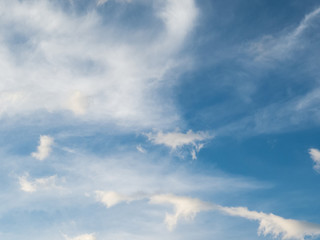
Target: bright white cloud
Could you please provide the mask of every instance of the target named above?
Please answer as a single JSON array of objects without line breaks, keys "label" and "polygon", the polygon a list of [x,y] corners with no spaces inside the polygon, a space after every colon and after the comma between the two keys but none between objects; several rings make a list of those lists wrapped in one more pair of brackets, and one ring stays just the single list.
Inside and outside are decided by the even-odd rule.
[{"label": "bright white cloud", "polygon": [[97,201],[102,203],[108,208],[109,208],[120,203],[125,202],[129,203],[132,201],[134,201],[142,199],[146,196],[144,195],[139,195],[141,194],[135,195],[133,195],[129,196],[112,191],[106,191],[108,192],[100,191],[96,191],[96,199]]},{"label": "bright white cloud", "polygon": [[314,161],[314,165],[313,167],[316,171],[320,172],[320,152],[319,150],[314,148],[310,148],[309,151],[310,156],[313,161]]},{"label": "bright white cloud", "polygon": [[220,205],[219,210],[229,215],[242,217],[250,220],[254,220],[259,221],[259,225],[258,234],[262,234],[265,236],[269,234],[276,238],[286,239],[290,239],[303,240],[307,237],[312,237],[320,235],[320,225],[291,219],[286,219],[276,215],[272,214],[267,214],[262,212],[250,211],[246,208],[242,207],[221,207]]},{"label": "bright white cloud", "polygon": [[32,153],[31,156],[37,159],[42,161],[43,160],[47,158],[50,154],[52,149],[51,148],[54,142],[54,140],[52,137],[45,135],[41,135],[43,136],[40,136],[39,146],[37,147],[37,151]]},{"label": "bright white cloud", "polygon": [[189,131],[185,133],[179,132],[174,132],[162,133],[164,132],[160,131],[157,133],[147,133],[146,135],[151,142],[155,144],[162,145],[169,147],[173,150],[175,150],[184,146],[191,146],[191,150],[190,151],[193,159],[196,159],[196,152],[199,152],[201,148],[205,145],[201,142],[211,139],[213,136],[206,132],[198,131],[200,132],[194,132],[190,129]]},{"label": "bright white cloud", "polygon": [[150,198],[150,204],[171,205],[174,207],[174,214],[170,214],[166,213],[165,222],[169,230],[173,230],[177,223],[179,219],[191,220],[195,217],[198,212],[204,211],[213,210],[214,205],[201,201],[202,200],[187,197],[183,197],[177,196],[170,194],[165,194],[161,195],[155,195]]},{"label": "bright white cloud", "polygon": [[96,238],[94,234],[85,234],[81,235],[71,238],[65,235],[64,236],[65,239],[68,240],[96,240]]},{"label": "bright white cloud", "polygon": [[31,193],[40,190],[41,190],[55,189],[60,188],[56,185],[57,177],[56,175],[44,178],[37,178],[33,180],[28,180],[28,175],[23,176],[19,177],[19,180],[20,188],[22,191]]},{"label": "bright white cloud", "polygon": [[137,145],[136,148],[139,152],[144,153],[147,151],[140,145]]},{"label": "bright white cloud", "polygon": [[[180,1],[172,0],[163,1],[163,5],[154,4],[155,9],[150,9],[150,12],[155,12],[154,18],[160,18],[166,28],[156,28],[160,30],[156,35],[153,28],[149,31],[148,25],[142,29],[137,29],[138,35],[132,34],[130,39],[120,37],[122,33],[121,20],[117,26],[112,26],[94,9],[85,14],[80,15],[66,12],[56,4],[49,0],[33,1],[3,0],[0,4],[0,66],[1,70],[0,75],[1,80],[0,87],[0,118],[7,114],[16,116],[27,115],[32,116],[33,112],[47,113],[64,113],[68,110],[75,114],[77,118],[114,123],[121,126],[156,127],[167,127],[179,120],[174,107],[167,102],[168,96],[164,97],[160,87],[166,86],[170,87],[175,78],[167,78],[174,69],[175,75],[185,71],[187,64],[179,58],[177,53],[183,46],[188,33],[192,30],[197,17],[195,4],[193,0]],[[20,41],[7,41],[13,37]],[[15,52],[11,49],[20,49]],[[103,4],[104,0],[97,2]]]}]

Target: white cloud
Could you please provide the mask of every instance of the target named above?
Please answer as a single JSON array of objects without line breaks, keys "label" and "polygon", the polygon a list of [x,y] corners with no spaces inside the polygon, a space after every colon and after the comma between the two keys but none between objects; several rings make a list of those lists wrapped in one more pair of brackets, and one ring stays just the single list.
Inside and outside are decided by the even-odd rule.
[{"label": "white cloud", "polygon": [[320,172],[320,152],[319,150],[314,148],[310,148],[309,151],[310,156],[313,161],[314,161],[314,165],[313,167],[316,171]]},{"label": "white cloud", "polygon": [[81,235],[71,238],[65,235],[64,236],[65,239],[68,240],[96,240],[96,238],[94,234],[85,234]]},{"label": "white cloud", "polygon": [[26,176],[21,176],[23,177],[19,177],[19,182],[21,190],[27,192],[34,192],[36,191],[36,187],[34,183],[28,181]]},{"label": "white cloud", "polygon": [[106,191],[108,192],[100,191],[96,191],[96,199],[97,201],[102,203],[108,208],[109,208],[120,203],[125,202],[129,203],[132,201],[134,201],[142,199],[146,196],[142,195],[133,195],[129,196],[112,191]]},{"label": "white cloud", "polygon": [[56,185],[57,177],[56,175],[44,178],[37,178],[33,180],[28,180],[28,175],[23,176],[19,177],[19,180],[20,188],[22,191],[31,193],[40,190],[41,190],[55,189],[60,188]]},{"label": "white cloud", "polygon": [[198,131],[200,132],[194,132],[190,129],[189,131],[185,133],[178,132],[174,132],[162,133],[164,132],[160,131],[157,133],[147,133],[148,140],[155,144],[162,145],[169,147],[173,150],[175,150],[184,146],[191,146],[192,148],[190,151],[193,159],[196,159],[196,152],[199,152],[201,148],[203,148],[204,144],[202,142],[209,139],[213,138],[213,136],[206,132]]},{"label": "white cloud", "polygon": [[199,131],[195,133],[191,130],[190,130],[186,133],[176,132],[172,132],[164,133],[160,130],[157,134],[151,133],[146,134],[146,135],[150,141],[151,141],[155,144],[160,144],[165,145],[173,149],[176,149],[177,147],[181,147],[185,145],[191,145],[198,146],[198,142],[206,140],[212,138],[208,133]]},{"label": "white cloud", "polygon": [[214,205],[201,201],[202,200],[187,197],[183,197],[177,196],[170,194],[165,194],[161,195],[157,195],[151,196],[150,201],[151,204],[156,204],[165,205],[169,204],[174,206],[174,214],[170,214],[166,213],[165,222],[169,230],[173,230],[177,223],[179,219],[191,220],[195,217],[198,212],[204,211],[213,210]]},{"label": "white cloud", "polygon": [[[85,14],[71,14],[64,11],[62,7],[47,0],[33,1],[3,0],[0,4],[0,69],[0,78],[3,79],[0,84],[0,118],[8,114],[16,116],[27,115],[31,117],[34,112],[64,114],[66,110],[70,110],[80,119],[113,123],[123,126],[154,127],[167,127],[180,120],[174,108],[169,102],[167,92],[162,92],[163,86],[170,87],[175,77],[168,77],[174,71],[176,76],[187,69],[185,60],[180,59],[177,53],[183,46],[188,33],[192,30],[196,17],[196,8],[193,0],[182,1],[170,0],[164,2],[164,6],[152,5],[156,8],[149,11],[155,13],[154,18],[160,17],[166,27],[154,34],[154,28],[145,27],[131,33],[130,38],[122,38],[123,31],[120,20],[115,27],[103,20],[104,16],[94,9]],[[20,41],[7,41],[14,38]],[[15,52],[11,49],[20,49]]]},{"label": "white cloud", "polygon": [[262,212],[250,211],[246,208],[242,207],[221,207],[220,205],[219,210],[229,215],[242,217],[251,220],[255,220],[259,221],[259,225],[258,234],[262,234],[265,236],[269,234],[276,238],[286,239],[290,239],[303,240],[307,237],[312,237],[320,235],[320,225],[291,219],[286,219],[276,215],[272,214],[267,214]]},{"label": "white cloud", "polygon": [[144,153],[147,151],[140,145],[137,145],[136,148],[139,152]]},{"label": "white cloud", "polygon": [[55,140],[51,137],[46,135],[41,135],[43,136],[40,136],[39,146],[37,148],[37,152],[34,152],[30,155],[33,157],[41,161],[45,159],[50,155],[51,151],[51,146],[53,145],[54,141]]}]

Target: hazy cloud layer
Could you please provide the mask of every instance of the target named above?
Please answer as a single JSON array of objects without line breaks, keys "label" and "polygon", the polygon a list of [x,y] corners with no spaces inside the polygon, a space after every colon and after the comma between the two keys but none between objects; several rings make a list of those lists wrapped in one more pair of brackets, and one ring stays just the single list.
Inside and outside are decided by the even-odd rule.
[{"label": "hazy cloud layer", "polygon": [[[155,34],[145,29],[140,29],[137,35],[132,34],[132,41],[126,38],[118,39],[121,34],[121,27],[111,26],[104,22],[96,9],[92,9],[85,14],[69,14],[57,5],[48,0],[30,1],[5,0],[0,3],[0,14],[1,28],[0,49],[1,55],[0,62],[1,70],[0,98],[1,102],[0,117],[6,114],[11,116],[30,115],[39,111],[43,114],[57,113],[64,114],[70,111],[77,117],[97,121],[110,122],[120,125],[146,127],[161,127],[179,120],[179,116],[174,112],[175,106],[169,105],[168,96],[164,97],[161,88],[165,86],[170,87],[175,79],[173,75],[169,78],[170,72],[174,69],[176,75],[184,71],[180,67],[184,60],[179,60],[178,53],[192,29],[197,17],[197,11],[193,0],[180,1],[168,0],[150,10],[155,12],[152,19],[162,21],[163,27]],[[7,40],[17,38],[16,44]],[[104,4],[105,0],[97,3]]]}]

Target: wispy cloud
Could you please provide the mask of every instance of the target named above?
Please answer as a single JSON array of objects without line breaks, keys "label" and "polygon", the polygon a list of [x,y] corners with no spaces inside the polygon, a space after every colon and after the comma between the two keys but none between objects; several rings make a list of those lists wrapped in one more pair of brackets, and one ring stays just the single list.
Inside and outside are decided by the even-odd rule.
[{"label": "wispy cloud", "polygon": [[212,135],[207,132],[198,131],[200,132],[194,132],[191,130],[187,131],[189,132],[184,133],[176,131],[174,132],[170,132],[164,133],[160,131],[156,133],[147,133],[148,140],[155,144],[160,145],[164,145],[172,149],[173,150],[175,150],[182,147],[187,146],[191,147],[190,153],[191,153],[193,159],[196,159],[196,153],[200,151],[200,149],[204,146],[203,142],[213,138],[213,135]]},{"label": "wispy cloud", "polygon": [[[259,222],[258,235],[270,235],[275,238],[280,238],[284,240],[288,239],[303,240],[307,237],[314,237],[320,235],[320,225],[292,219],[288,219],[272,214],[268,214],[261,212],[251,211],[244,207],[226,207],[208,202],[204,202],[196,198],[178,196],[171,194],[162,194],[158,195],[151,195],[150,198],[149,204],[172,205],[174,208],[174,214],[169,214],[167,213],[164,221],[170,231],[172,231],[177,224],[179,220],[183,219],[187,220],[191,220],[195,217],[197,213],[205,211],[218,211],[231,216],[236,216],[248,219],[249,220],[255,220]],[[139,198],[134,200],[140,200]]]},{"label": "wispy cloud", "polygon": [[51,148],[54,142],[54,139],[51,137],[47,135],[42,135],[41,137],[40,135],[39,146],[37,147],[37,151],[32,153],[31,156],[41,161],[45,159],[50,155],[52,148]]},{"label": "wispy cloud", "polygon": [[320,152],[319,150],[314,148],[310,148],[309,151],[310,156],[314,163],[314,164],[313,168],[318,172],[320,173]]},{"label": "wispy cloud", "polygon": [[[276,59],[279,60],[287,58],[293,50],[298,47],[304,47],[300,40],[302,36],[306,29],[307,29],[311,26],[313,21],[319,16],[320,12],[320,8],[316,8],[315,10],[310,13],[306,15],[299,25],[289,32],[284,33],[277,37],[273,36],[264,36],[263,38],[256,42],[251,43],[249,50],[255,57],[256,61],[271,61]],[[302,45],[302,46],[297,45],[299,44]]]}]

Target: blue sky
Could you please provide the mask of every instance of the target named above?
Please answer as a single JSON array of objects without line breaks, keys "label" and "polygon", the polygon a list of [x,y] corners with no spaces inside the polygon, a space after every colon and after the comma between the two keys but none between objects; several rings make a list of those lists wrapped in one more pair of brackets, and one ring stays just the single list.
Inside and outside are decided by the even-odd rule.
[{"label": "blue sky", "polygon": [[166,239],[170,240],[227,239],[247,240],[260,239],[320,239],[320,206],[319,202],[320,164],[320,89],[319,52],[320,2],[313,0],[298,1],[242,0],[238,1],[203,0],[0,0],[0,187],[0,240],[127,240]]}]

